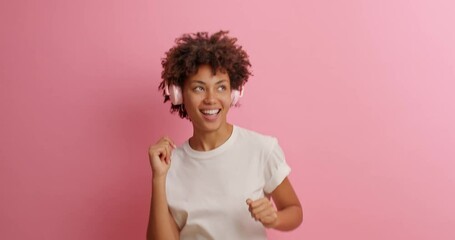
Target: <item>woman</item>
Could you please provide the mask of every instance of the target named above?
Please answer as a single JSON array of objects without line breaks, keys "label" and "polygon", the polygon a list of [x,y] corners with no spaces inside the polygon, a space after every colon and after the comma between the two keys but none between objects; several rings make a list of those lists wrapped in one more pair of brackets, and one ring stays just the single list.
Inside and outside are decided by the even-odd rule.
[{"label": "woman", "polygon": [[236,39],[228,36],[228,32],[220,31],[210,36],[206,33],[186,34],[176,40],[176,45],[168,51],[162,62],[163,69],[160,87],[166,100],[172,100],[171,112],[178,112],[180,117],[189,119],[193,126],[193,134],[183,145],[178,147],[168,137],[164,137],[149,148],[149,157],[152,170],[152,196],[147,238],[160,240],[175,239],[266,239],[265,227],[285,231],[295,229],[302,221],[302,208],[288,178],[290,169],[285,160],[284,155],[276,139],[228,123],[226,117],[231,106],[235,106],[243,91],[243,87],[251,74],[248,56],[241,46],[236,44]]}]

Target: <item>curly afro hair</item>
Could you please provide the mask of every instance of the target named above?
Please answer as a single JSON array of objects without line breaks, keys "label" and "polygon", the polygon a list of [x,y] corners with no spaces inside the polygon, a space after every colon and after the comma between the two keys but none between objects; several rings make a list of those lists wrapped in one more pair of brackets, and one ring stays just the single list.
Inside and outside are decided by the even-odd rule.
[{"label": "curly afro hair", "polygon": [[[228,36],[228,31],[220,31],[210,35],[206,32],[200,32],[189,34],[184,34],[175,40],[176,45],[166,52],[166,56],[161,62],[163,69],[161,74],[162,80],[159,87],[163,94],[165,103],[170,100],[169,96],[166,96],[164,91],[165,83],[169,85],[173,84],[179,86],[183,89],[184,81],[189,77],[197,73],[199,66],[204,65],[209,65],[212,69],[214,75],[218,70],[229,74],[231,88],[239,90],[248,80],[251,75],[250,69],[251,65],[247,54],[240,45],[236,44],[237,39]],[[171,112],[178,112],[181,118],[188,118],[185,108],[179,105],[171,105]]]}]

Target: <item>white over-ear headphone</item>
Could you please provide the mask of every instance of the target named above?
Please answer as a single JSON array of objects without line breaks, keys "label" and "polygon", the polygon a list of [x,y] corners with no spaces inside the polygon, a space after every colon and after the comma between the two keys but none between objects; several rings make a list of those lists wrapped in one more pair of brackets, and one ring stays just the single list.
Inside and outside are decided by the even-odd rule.
[{"label": "white over-ear headphone", "polygon": [[[166,82],[164,87],[165,93],[165,95],[169,96],[170,100],[173,105],[179,105],[183,103],[182,91],[180,87],[176,85],[172,84],[169,86]],[[235,90],[235,89],[231,91],[231,106],[235,106],[239,100],[243,95],[244,89],[242,86],[241,90]]]}]

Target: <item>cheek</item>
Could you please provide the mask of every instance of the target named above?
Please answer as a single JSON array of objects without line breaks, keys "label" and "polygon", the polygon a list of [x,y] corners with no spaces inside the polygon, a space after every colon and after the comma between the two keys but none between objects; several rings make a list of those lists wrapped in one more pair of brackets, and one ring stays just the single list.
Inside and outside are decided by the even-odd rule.
[{"label": "cheek", "polygon": [[222,103],[224,107],[225,108],[229,108],[231,104],[231,96],[229,95],[230,96],[225,96],[227,97],[223,98]]},{"label": "cheek", "polygon": [[199,101],[197,98],[198,97],[186,95],[184,96],[184,100],[183,102],[187,111],[187,112],[194,111],[194,109],[198,109]]},{"label": "cheek", "polygon": [[182,95],[183,99],[183,104],[187,105],[191,105],[194,100],[193,98],[195,98],[189,93],[184,91]]}]

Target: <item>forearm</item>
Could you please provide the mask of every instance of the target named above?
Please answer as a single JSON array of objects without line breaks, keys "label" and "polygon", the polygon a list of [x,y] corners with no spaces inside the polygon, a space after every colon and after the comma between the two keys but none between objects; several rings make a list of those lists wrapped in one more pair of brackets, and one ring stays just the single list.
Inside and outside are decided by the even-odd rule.
[{"label": "forearm", "polygon": [[298,227],[301,223],[303,218],[303,214],[301,206],[294,205],[296,206],[290,206],[278,211],[277,214],[278,216],[276,225],[273,228],[277,230],[284,231],[289,231],[294,229]]},{"label": "forearm", "polygon": [[165,178],[158,178],[152,180],[152,193],[150,210],[149,223],[147,233],[147,239],[150,240],[154,239],[156,240],[167,239],[171,240],[172,239],[179,240],[179,235],[178,230],[174,220],[170,214],[167,199],[165,190],[166,186],[166,182]]}]

